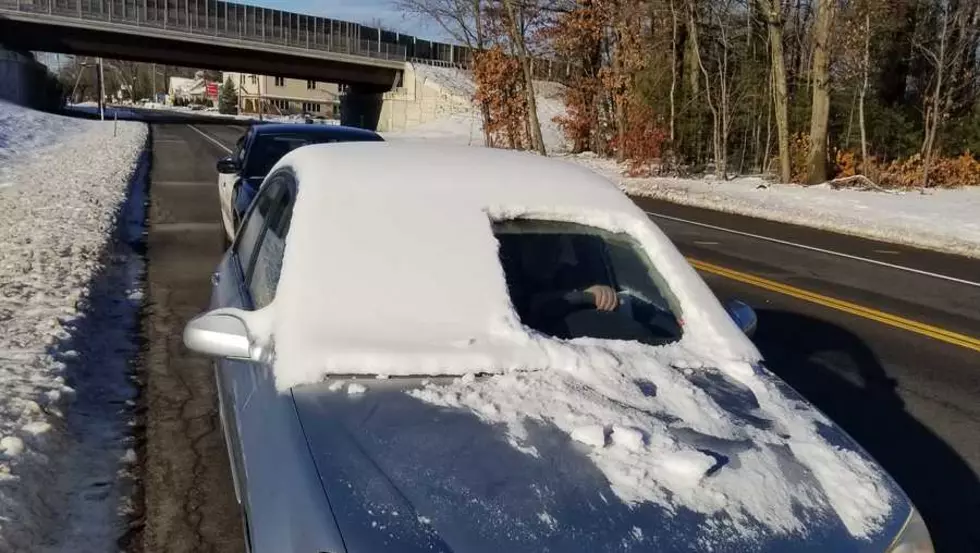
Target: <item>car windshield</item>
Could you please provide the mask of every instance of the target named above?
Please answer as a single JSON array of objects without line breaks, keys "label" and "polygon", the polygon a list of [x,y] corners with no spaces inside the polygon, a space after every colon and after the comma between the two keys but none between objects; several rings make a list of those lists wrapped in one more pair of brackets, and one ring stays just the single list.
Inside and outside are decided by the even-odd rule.
[{"label": "car windshield", "polygon": [[494,232],[499,242],[499,254],[512,302],[522,322],[533,329],[554,337],[566,339],[585,337],[639,341],[650,345],[660,345],[678,340],[682,333],[678,309],[663,280],[639,245],[628,235],[572,223],[519,219],[495,223]]},{"label": "car windshield", "polygon": [[337,142],[376,141],[381,139],[368,134],[355,134],[341,137],[324,133],[294,133],[290,134],[258,135],[250,149],[244,173],[247,177],[264,177],[279,160],[291,151],[306,145]]}]

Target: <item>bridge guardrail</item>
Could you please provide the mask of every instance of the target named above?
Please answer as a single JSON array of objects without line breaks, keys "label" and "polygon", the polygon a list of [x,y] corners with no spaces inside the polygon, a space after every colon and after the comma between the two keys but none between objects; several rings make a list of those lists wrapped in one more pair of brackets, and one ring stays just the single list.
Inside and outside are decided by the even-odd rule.
[{"label": "bridge guardrail", "polygon": [[351,29],[356,25],[323,18],[216,0],[0,0],[0,11],[56,16],[82,20],[100,21],[141,28],[145,27],[193,35],[216,37],[318,51],[346,54],[391,61],[406,61],[408,49],[402,45],[363,39],[347,34],[333,32],[335,26]]}]

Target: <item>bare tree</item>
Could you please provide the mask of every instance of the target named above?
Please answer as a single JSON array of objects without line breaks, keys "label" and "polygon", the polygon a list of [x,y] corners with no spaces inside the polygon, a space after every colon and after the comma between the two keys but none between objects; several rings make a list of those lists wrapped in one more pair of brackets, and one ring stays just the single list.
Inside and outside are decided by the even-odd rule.
[{"label": "bare tree", "polygon": [[694,0],[688,0],[687,4],[690,38],[692,45],[692,53],[704,79],[704,91],[707,104],[712,116],[712,149],[715,165],[716,174],[722,178],[726,178],[727,168],[727,144],[725,127],[727,122],[727,65],[728,45],[723,33],[721,42],[722,52],[719,68],[720,79],[719,83],[720,91],[719,97],[715,99],[712,87],[712,80],[701,51],[699,27],[697,20],[697,11]]},{"label": "bare tree", "polygon": [[677,66],[678,54],[678,21],[677,12],[675,7],[674,0],[670,0],[669,5],[671,16],[672,29],[671,44],[671,80],[669,96],[670,108],[669,134],[671,143],[675,142],[676,110],[676,106],[675,99],[678,76]]},{"label": "bare tree", "polygon": [[[408,12],[433,20],[456,41],[466,46],[477,55],[486,48],[483,17],[483,0],[398,0],[397,5]],[[490,131],[490,110],[487,101],[482,101],[480,105],[485,146],[493,147],[493,137]]]},{"label": "bare tree", "polygon": [[865,12],[865,26],[864,28],[865,38],[862,68],[862,82],[859,94],[859,117],[860,135],[862,155],[861,162],[865,171],[867,171],[868,165],[867,136],[866,129],[865,102],[869,84],[870,62],[871,26],[871,17],[870,12]]},{"label": "bare tree", "polygon": [[515,9],[515,0],[502,0],[509,20],[508,28],[512,44],[522,67],[527,100],[528,122],[532,146],[540,155],[547,155],[537,114],[536,101],[530,57],[528,52],[524,34],[523,14],[521,10]]},{"label": "bare tree", "polygon": [[917,38],[914,45],[922,54],[934,72],[924,100],[924,137],[921,152],[923,160],[923,188],[929,184],[929,173],[939,130],[952,109],[956,92],[964,85],[961,72],[971,53],[977,49],[980,21],[980,6],[975,2],[959,2],[954,6],[952,0],[938,0],[936,5],[939,28],[938,35],[931,40]]},{"label": "bare tree", "polygon": [[830,108],[830,74],[829,70],[830,58],[830,36],[836,9],[836,0],[817,0],[816,19],[813,32],[814,40],[812,74],[812,96],[810,138],[810,149],[807,161],[808,173],[807,183],[816,184],[827,181],[827,137]]},{"label": "bare tree", "polygon": [[768,28],[771,65],[771,71],[772,97],[774,106],[778,137],[779,160],[780,164],[779,177],[782,182],[790,182],[791,176],[789,141],[788,105],[788,96],[786,70],[783,48],[783,12],[779,0],[757,0]]}]

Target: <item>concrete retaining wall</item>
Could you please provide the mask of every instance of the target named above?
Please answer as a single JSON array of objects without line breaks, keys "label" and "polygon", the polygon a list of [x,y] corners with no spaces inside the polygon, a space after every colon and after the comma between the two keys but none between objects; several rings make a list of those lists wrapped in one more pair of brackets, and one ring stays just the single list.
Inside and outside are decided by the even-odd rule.
[{"label": "concrete retaining wall", "polygon": [[6,101],[33,108],[53,111],[59,109],[62,103],[61,89],[55,78],[49,74],[46,67],[29,56],[0,48],[0,100]]},{"label": "concrete retaining wall", "polygon": [[445,118],[456,113],[464,113],[473,110],[472,98],[458,91],[448,89],[432,79],[421,76],[411,63],[407,63],[403,74],[402,85],[395,90],[384,94],[378,124],[378,130],[384,132],[404,130],[425,123]]}]

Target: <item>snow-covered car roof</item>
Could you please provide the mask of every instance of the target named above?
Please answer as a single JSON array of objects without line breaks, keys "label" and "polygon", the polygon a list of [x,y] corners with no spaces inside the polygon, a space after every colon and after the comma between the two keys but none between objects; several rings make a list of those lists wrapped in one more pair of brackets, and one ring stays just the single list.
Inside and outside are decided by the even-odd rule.
[{"label": "snow-covered car roof", "polygon": [[727,359],[758,359],[758,353],[739,331],[695,272],[651,220],[609,181],[588,170],[566,162],[530,154],[480,148],[426,146],[421,144],[346,143],[308,146],[289,153],[276,166],[291,168],[300,183],[276,298],[264,319],[274,325],[277,383],[282,387],[321,379],[325,373],[454,374],[551,365],[562,347],[523,328],[512,308],[491,225],[492,220],[526,217],[581,223],[633,236],[663,276],[679,306],[686,330],[682,343]]}]

